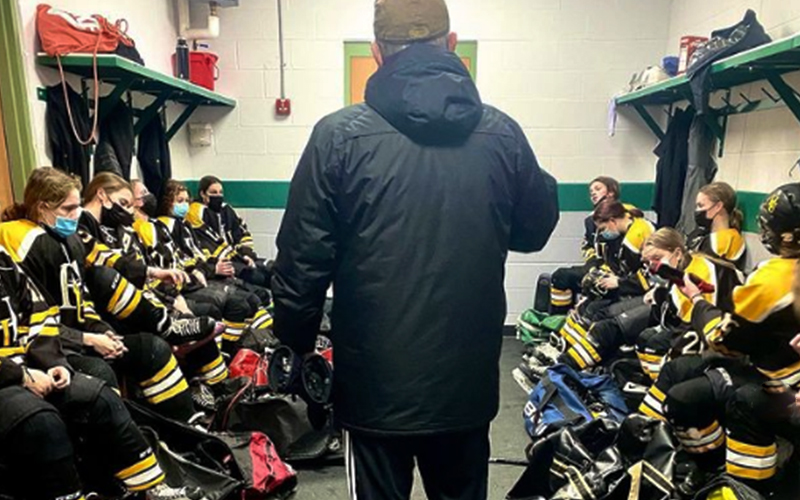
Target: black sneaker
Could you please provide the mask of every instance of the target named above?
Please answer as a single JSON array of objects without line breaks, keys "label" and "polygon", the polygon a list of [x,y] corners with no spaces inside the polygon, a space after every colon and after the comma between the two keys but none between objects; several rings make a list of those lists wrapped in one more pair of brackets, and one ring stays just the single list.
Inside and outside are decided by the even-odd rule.
[{"label": "black sneaker", "polygon": [[171,487],[163,483],[161,483],[146,492],[146,500],[201,500],[204,496],[203,492],[199,488],[186,486],[178,488]]},{"label": "black sneaker", "polygon": [[708,483],[706,473],[697,467],[693,467],[689,472],[683,481],[677,486],[676,490],[680,498],[686,500],[692,500],[703,486]]},{"label": "black sneaker", "polygon": [[163,338],[171,344],[180,344],[202,340],[210,336],[215,336],[217,329],[217,322],[211,318],[205,317],[182,319],[173,319],[171,326],[163,333]]}]

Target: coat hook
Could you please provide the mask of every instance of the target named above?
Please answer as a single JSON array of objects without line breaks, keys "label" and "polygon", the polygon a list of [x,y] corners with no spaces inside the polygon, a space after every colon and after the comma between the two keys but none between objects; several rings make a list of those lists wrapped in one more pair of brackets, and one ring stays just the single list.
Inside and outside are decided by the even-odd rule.
[{"label": "coat hook", "polygon": [[791,176],[792,178],[793,171],[796,169],[800,168],[800,158],[798,158],[798,159],[789,170],[788,174],[790,178]]},{"label": "coat hook", "polygon": [[762,87],[761,89],[763,93],[775,103],[777,103],[781,101],[781,98],[773,96],[771,93],[764,88]]},{"label": "coat hook", "polygon": [[752,105],[753,103],[744,93],[740,92],[739,94],[742,99],[749,105]]}]

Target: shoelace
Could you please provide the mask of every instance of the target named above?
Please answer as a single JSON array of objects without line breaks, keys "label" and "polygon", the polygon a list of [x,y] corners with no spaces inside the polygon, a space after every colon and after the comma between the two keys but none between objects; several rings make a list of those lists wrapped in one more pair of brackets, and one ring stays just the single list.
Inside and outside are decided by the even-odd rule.
[{"label": "shoelace", "polygon": [[194,319],[188,320],[179,320],[173,323],[172,328],[172,332],[180,336],[184,336],[193,335],[199,333],[199,319]]}]

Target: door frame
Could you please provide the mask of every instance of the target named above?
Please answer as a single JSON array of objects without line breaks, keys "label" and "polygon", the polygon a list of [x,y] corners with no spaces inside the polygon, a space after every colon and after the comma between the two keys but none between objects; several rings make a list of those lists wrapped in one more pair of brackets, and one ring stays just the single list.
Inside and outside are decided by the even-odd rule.
[{"label": "door frame", "polygon": [[26,78],[19,12],[17,0],[1,0],[0,5],[0,76],[0,97],[3,101],[1,118],[4,124],[10,171],[15,196],[17,200],[21,199],[27,177],[36,167],[36,155],[34,146],[28,88]]}]

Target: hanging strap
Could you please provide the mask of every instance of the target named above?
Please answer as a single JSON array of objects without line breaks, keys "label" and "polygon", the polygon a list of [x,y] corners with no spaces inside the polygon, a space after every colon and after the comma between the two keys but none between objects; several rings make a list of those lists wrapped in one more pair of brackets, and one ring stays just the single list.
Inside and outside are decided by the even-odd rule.
[{"label": "hanging strap", "polygon": [[86,146],[90,144],[94,141],[97,134],[99,114],[99,106],[100,90],[97,59],[100,43],[102,39],[103,27],[101,22],[101,28],[98,32],[97,40],[93,52],[93,83],[94,87],[93,94],[93,121],[89,136],[85,139],[81,138],[74,121],[73,113],[70,104],[66,80],[60,56],[60,54],[56,54],[56,58],[60,76],[65,104],[71,129],[75,138],[81,146]]}]

